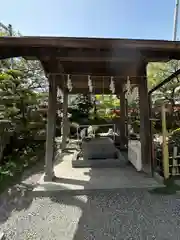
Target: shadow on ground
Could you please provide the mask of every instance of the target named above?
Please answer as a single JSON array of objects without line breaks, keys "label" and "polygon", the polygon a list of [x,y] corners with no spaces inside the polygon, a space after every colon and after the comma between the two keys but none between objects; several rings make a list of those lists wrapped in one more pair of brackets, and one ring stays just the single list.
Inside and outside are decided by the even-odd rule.
[{"label": "shadow on ground", "polygon": [[15,211],[20,211],[29,207],[33,200],[32,191],[35,186],[36,186],[37,182],[43,173],[44,171],[44,161],[42,160],[29,169],[25,171],[21,178],[20,178],[19,182],[5,190],[4,192],[0,194],[0,225],[4,222],[10,217],[12,212]]},{"label": "shadow on ground", "polygon": [[[162,196],[152,195],[148,193],[147,189],[138,188],[134,189],[128,189],[124,188],[116,191],[91,191],[88,195],[76,196],[69,195],[65,196],[60,193],[55,196],[50,195],[44,208],[38,205],[35,210],[41,208],[42,215],[33,216],[32,221],[36,221],[34,227],[37,225],[40,234],[46,233],[47,226],[59,233],[57,228],[62,229],[64,225],[64,232],[72,231],[71,237],[62,237],[53,232],[47,232],[45,239],[55,239],[82,240],[87,239],[110,240],[116,239],[120,240],[137,239],[169,239],[178,240],[180,233],[179,225],[180,219],[180,215],[174,212],[177,202],[175,196]],[[0,224],[6,221],[11,215],[12,211],[21,211],[29,208],[33,200],[32,190],[36,184],[43,171],[44,162],[39,167],[35,166],[31,170],[24,174],[22,183],[14,186],[11,190],[3,193],[0,197]],[[86,187],[87,181],[82,181],[60,178],[55,180],[64,183],[72,183]],[[90,176],[89,182],[98,177],[96,170],[93,169],[86,173]],[[19,231],[23,233],[28,230],[22,227]],[[32,223],[31,220],[28,220],[28,225]],[[66,220],[70,226],[65,225]],[[73,208],[68,209],[68,206],[73,206]],[[19,225],[15,222],[14,227]],[[35,231],[30,225],[29,228]],[[22,221],[27,221],[24,217]],[[52,208],[55,208],[55,214]],[[36,240],[41,238],[32,238]],[[57,229],[53,228],[54,224]],[[27,214],[28,210],[23,214]],[[43,218],[47,214],[46,219]],[[40,227],[38,225],[40,221]]]},{"label": "shadow on ground", "polygon": [[[56,178],[56,182],[66,183],[80,185],[87,189],[87,195],[77,196],[67,195],[69,196],[50,196],[51,201],[66,206],[73,206],[81,210],[81,215],[79,219],[76,223],[76,229],[71,239],[76,240],[91,239],[106,240],[116,239],[120,240],[133,239],[178,239],[179,230],[177,235],[173,234],[179,225],[179,216],[173,220],[173,210],[174,206],[167,204],[175,197],[151,195],[146,188],[129,188],[110,190],[98,190],[88,191],[88,187],[93,181],[93,179],[97,179],[98,170],[94,169],[89,170],[91,171],[84,173],[90,176],[89,182],[78,180],[60,178]],[[138,173],[144,175],[144,180],[150,177],[142,173]],[[127,167],[129,168],[133,167],[128,164]],[[126,153],[124,152],[124,157],[126,157]],[[121,182],[121,175],[119,179]]]},{"label": "shadow on ground", "polygon": [[[88,193],[88,195],[76,196],[69,195],[65,196],[50,196],[51,201],[66,206],[73,206],[81,211],[81,215],[75,224],[76,224],[75,230],[72,238],[67,239],[74,240],[94,239],[103,240],[109,240],[116,239],[120,240],[137,239],[178,239],[178,234],[180,234],[179,224],[180,220],[180,216],[178,213],[175,217],[174,211],[175,205],[173,204],[173,200],[177,204],[175,196],[165,196],[151,195],[147,189],[137,188],[126,188],[113,191],[93,191]],[[96,172],[92,170],[89,173],[91,177],[90,180],[91,182]],[[78,184],[83,185],[84,184],[81,180]],[[72,214],[76,214],[76,210],[73,210]]]},{"label": "shadow on ground", "polygon": [[[18,181],[14,182],[14,185],[12,185],[7,189],[0,194],[0,224],[3,224],[11,215],[13,211],[20,211],[29,208],[33,200],[33,196],[32,191],[37,184],[37,183],[44,172],[44,153],[42,159],[33,166],[28,169],[24,171],[22,177],[19,177]],[[73,153],[73,149],[70,148],[65,151],[64,152],[57,155],[57,161],[55,161],[55,165],[59,163],[59,159],[62,159],[64,155],[68,155]]]},{"label": "shadow on ground", "polygon": [[[28,169],[23,173],[22,177],[17,180],[14,184],[0,194],[0,224],[2,224],[11,216],[12,212],[16,211],[20,211],[29,208],[33,200],[34,196],[32,193],[32,191],[37,184],[37,183],[44,172],[44,156],[42,159],[33,166]],[[57,162],[56,160],[54,165],[59,164],[59,160],[63,158],[64,155],[68,155],[73,153],[73,148],[70,148],[65,150],[64,152],[57,155]]]}]

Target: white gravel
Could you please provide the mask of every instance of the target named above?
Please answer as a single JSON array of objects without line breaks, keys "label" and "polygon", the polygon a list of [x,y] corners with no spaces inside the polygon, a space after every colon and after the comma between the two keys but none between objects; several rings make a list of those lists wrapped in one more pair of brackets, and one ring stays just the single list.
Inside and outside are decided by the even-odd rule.
[{"label": "white gravel", "polygon": [[[33,199],[30,192],[20,200],[19,198],[17,203],[13,203],[12,211],[9,212],[4,222],[1,217],[1,231],[4,231],[6,239],[17,240],[35,239],[52,240],[89,240],[94,239],[101,240],[110,240],[115,239],[119,240],[134,239],[142,240],[149,239],[167,240],[171,239],[175,240],[179,240],[180,232],[179,224],[180,222],[180,216],[179,212],[180,206],[180,202],[177,196],[162,196],[149,194],[146,190],[140,189],[133,190],[131,189],[125,189],[115,193],[95,193],[88,196],[60,196],[48,198],[37,198]],[[2,210],[1,208],[0,216],[2,216]]]},{"label": "white gravel", "polygon": [[21,184],[15,186],[0,196],[0,232],[4,232],[6,240],[60,240],[131,240],[136,239],[141,240],[150,240],[154,239],[161,240],[180,240],[180,201],[178,195],[167,196],[151,195],[146,189],[122,189],[117,192],[94,192],[92,195],[75,197],[76,196],[63,196],[40,198],[33,198],[32,189],[41,175],[36,166],[34,174],[32,170],[26,173]]}]

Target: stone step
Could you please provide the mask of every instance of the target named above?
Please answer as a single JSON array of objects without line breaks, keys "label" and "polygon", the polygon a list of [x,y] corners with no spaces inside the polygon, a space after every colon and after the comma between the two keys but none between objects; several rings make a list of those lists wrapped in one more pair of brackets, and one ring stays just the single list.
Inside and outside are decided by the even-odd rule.
[{"label": "stone step", "polygon": [[157,183],[153,183],[155,182],[133,184],[127,183],[120,183],[121,178],[118,180],[119,184],[99,184],[97,182],[93,184],[90,184],[84,187],[85,186],[76,186],[78,185],[70,186],[64,186],[64,184],[47,183],[45,184],[40,185],[34,188],[33,192],[33,196],[36,197],[50,197],[60,195],[58,196],[70,195],[74,196],[83,195],[87,195],[92,194],[98,192],[107,192],[111,193],[113,192],[117,192],[122,189],[131,189],[133,192],[133,189],[137,189],[146,190],[148,191],[160,186],[164,186],[165,185],[160,185]]},{"label": "stone step", "polygon": [[95,160],[97,159],[89,160],[90,159],[86,160],[72,160],[72,167],[75,168],[90,168],[88,167],[97,168],[113,168],[122,167],[126,167],[127,163],[126,161],[122,161],[118,159],[105,159],[97,160],[99,159]]}]

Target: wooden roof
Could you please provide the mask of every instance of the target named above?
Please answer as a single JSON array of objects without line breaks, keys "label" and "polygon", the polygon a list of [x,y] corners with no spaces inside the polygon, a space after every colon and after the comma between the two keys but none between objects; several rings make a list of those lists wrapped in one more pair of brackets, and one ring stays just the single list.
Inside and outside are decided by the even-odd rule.
[{"label": "wooden roof", "polygon": [[[72,77],[74,84],[75,90],[80,91],[83,89],[88,89],[87,82],[87,75],[93,75],[94,82],[96,82],[97,88],[101,89],[102,83],[102,78],[94,76],[104,76],[104,87],[107,91],[109,87],[110,76],[115,76],[116,78],[117,85],[124,81],[127,76],[138,76],[138,68],[142,61],[148,62],[157,61],[166,61],[172,59],[180,59],[180,42],[176,42],[159,40],[149,40],[127,39],[115,39],[93,38],[54,37],[0,37],[0,59],[23,56],[27,59],[39,59],[47,73],[57,73],[55,74],[64,73],[77,76]],[[136,82],[136,78],[132,78],[135,84]]]}]

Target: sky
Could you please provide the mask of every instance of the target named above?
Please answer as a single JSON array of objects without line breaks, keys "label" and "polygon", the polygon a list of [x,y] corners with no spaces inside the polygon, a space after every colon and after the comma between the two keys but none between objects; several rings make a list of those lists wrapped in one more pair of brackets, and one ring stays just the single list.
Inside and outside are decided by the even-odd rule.
[{"label": "sky", "polygon": [[[14,30],[18,31],[23,35],[28,36],[32,35],[37,36],[61,36],[84,37],[134,38],[141,39],[164,39],[171,40],[172,38],[175,0],[15,0],[0,0],[0,5],[1,11],[0,18],[0,22],[7,25],[12,24]],[[180,32],[178,27],[178,35],[180,38]]]}]

